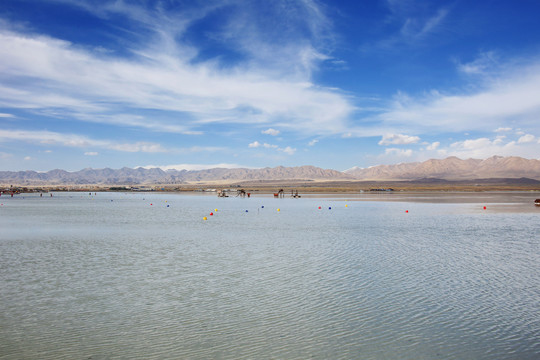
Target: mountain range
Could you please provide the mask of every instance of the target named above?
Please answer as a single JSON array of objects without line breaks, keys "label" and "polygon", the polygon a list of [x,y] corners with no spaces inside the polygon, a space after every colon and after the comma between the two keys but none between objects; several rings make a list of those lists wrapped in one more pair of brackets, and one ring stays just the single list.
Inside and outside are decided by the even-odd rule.
[{"label": "mountain range", "polygon": [[0,183],[6,184],[29,185],[90,184],[121,184],[125,185],[144,184],[177,184],[199,182],[224,181],[228,182],[251,181],[301,180],[308,181],[375,181],[379,180],[392,181],[407,181],[436,179],[453,180],[465,180],[499,178],[527,178],[540,180],[540,160],[509,157],[494,156],[485,160],[471,159],[463,160],[455,157],[392,165],[380,165],[367,168],[354,167],[343,172],[311,166],[287,167],[280,166],[272,168],[251,169],[243,168],[232,169],[218,168],[192,171],[184,170],[163,170],[159,168],[147,168],[97,169],[89,168],[73,172],[57,169],[46,172],[26,171],[0,171]]},{"label": "mountain range", "polygon": [[494,156],[484,160],[478,159],[471,159],[463,160],[456,157],[449,157],[445,159],[433,159],[422,162],[405,163],[393,165],[382,165],[365,168],[353,168],[343,172],[357,179],[366,180],[415,180],[428,178],[451,180],[466,180],[496,178],[528,178],[540,180],[540,160],[532,159],[526,159],[519,157],[510,157]]}]

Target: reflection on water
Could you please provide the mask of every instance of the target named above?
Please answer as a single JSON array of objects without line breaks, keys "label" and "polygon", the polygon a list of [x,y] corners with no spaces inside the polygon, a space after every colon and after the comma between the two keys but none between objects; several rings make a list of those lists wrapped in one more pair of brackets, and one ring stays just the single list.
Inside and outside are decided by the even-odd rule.
[{"label": "reflection on water", "polygon": [[99,193],[95,196],[59,192],[52,198],[29,196],[0,200],[0,358],[5,359],[216,358],[361,359],[536,359],[540,354],[540,332],[539,227],[540,211],[502,211],[506,205],[525,209],[526,203],[513,197],[529,194],[486,195],[467,194],[467,203],[421,199],[407,195],[397,202],[337,196],[275,199],[256,195],[249,199],[169,194],[125,194]]}]

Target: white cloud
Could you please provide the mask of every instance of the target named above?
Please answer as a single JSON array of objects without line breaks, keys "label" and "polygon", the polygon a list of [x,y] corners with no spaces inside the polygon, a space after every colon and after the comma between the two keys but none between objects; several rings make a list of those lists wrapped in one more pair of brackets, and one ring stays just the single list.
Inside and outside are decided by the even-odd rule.
[{"label": "white cloud", "polygon": [[525,143],[530,143],[534,141],[535,141],[535,136],[530,134],[527,134],[522,136],[518,139],[518,143],[520,144]]},{"label": "white cloud", "polygon": [[257,141],[253,141],[255,142],[249,144],[248,147],[252,148],[256,148],[263,147],[268,149],[269,148],[279,148],[277,147],[279,146],[266,143],[261,143]]},{"label": "white cloud", "polygon": [[493,131],[496,132],[508,132],[512,131],[512,128],[510,127],[500,127],[498,128],[497,129]]},{"label": "white cloud", "polygon": [[496,138],[492,140],[488,138],[479,138],[477,139],[471,139],[463,141],[458,141],[451,144],[447,151],[447,156],[456,156],[463,159],[474,158],[484,159],[494,155],[507,156],[518,156],[526,158],[538,158],[538,154],[540,154],[540,148],[539,144],[534,142],[524,143],[520,143],[513,140],[505,142],[500,138]]},{"label": "white cloud", "polygon": [[498,145],[498,144],[502,144],[506,138],[506,136],[504,135],[499,135],[501,136],[496,136],[496,137],[493,142],[493,144]]},{"label": "white cloud", "polygon": [[478,138],[456,141],[443,148],[439,142],[435,142],[418,151],[406,151],[402,149],[394,148],[389,148],[385,149],[385,153],[376,157],[380,163],[392,163],[401,161],[402,158],[407,157],[407,161],[424,161],[433,158],[445,158],[449,156],[455,156],[462,159],[474,158],[479,159],[485,159],[494,155],[505,156],[517,156],[537,159],[540,153],[540,141],[536,142],[536,136],[532,142],[525,142],[519,143],[517,139],[513,140],[508,140],[505,135],[500,135],[493,138],[482,137]]},{"label": "white cloud", "polygon": [[294,155],[295,151],[296,153],[296,148],[291,148],[290,146],[286,146],[288,147],[281,149],[282,148],[278,148],[278,150],[283,152],[289,155]]},{"label": "white cloud", "polygon": [[433,143],[427,146],[426,149],[430,151],[436,150],[440,145],[440,142],[433,142]]},{"label": "white cloud", "polygon": [[319,142],[319,141],[318,139],[315,139],[311,140],[308,144],[308,146],[313,146]]},{"label": "white cloud", "polygon": [[154,153],[158,153],[169,152],[159,144],[147,142],[139,142],[135,143],[118,144],[110,145],[109,148],[120,151],[129,152],[137,152]]},{"label": "white cloud", "polygon": [[499,76],[490,75],[483,78],[477,88],[481,86],[481,90],[475,92],[465,91],[453,94],[443,94],[436,91],[415,98],[409,95],[398,93],[388,110],[383,111],[377,116],[367,120],[379,122],[380,126],[397,129],[404,129],[418,133],[449,133],[480,131],[491,132],[495,123],[498,132],[509,131],[505,125],[518,119],[522,125],[526,125],[531,130],[539,129],[540,124],[537,120],[540,109],[540,61],[513,67],[508,64]]},{"label": "white cloud", "polygon": [[261,131],[262,134],[267,134],[272,136],[276,136],[281,133],[280,132],[279,130],[274,130],[276,129],[269,128],[269,129]]},{"label": "white cloud", "polygon": [[396,155],[400,157],[411,157],[413,153],[414,152],[410,149],[404,150],[405,149],[393,148],[388,148],[386,149],[385,150],[385,154],[388,155]]},{"label": "white cloud", "polygon": [[280,148],[278,145],[266,143],[261,143],[257,141],[253,141],[255,142],[249,144],[248,147],[251,148],[256,148],[263,147],[267,149],[274,149],[278,151],[286,153],[290,155],[293,155],[296,151],[296,149],[289,146],[285,148]]},{"label": "white cloud", "polygon": [[28,156],[24,157],[24,159],[25,161],[29,161],[33,159],[31,158],[33,157]]},{"label": "white cloud", "polygon": [[392,144],[397,145],[401,145],[412,144],[416,143],[421,139],[417,136],[411,136],[400,134],[385,134],[379,142],[378,144],[381,145],[390,145]]},{"label": "white cloud", "polygon": [[84,155],[89,156],[95,156],[99,155],[98,152],[85,152]]},{"label": "white cloud", "polygon": [[5,113],[0,113],[0,118],[12,118],[15,117],[11,114]]}]

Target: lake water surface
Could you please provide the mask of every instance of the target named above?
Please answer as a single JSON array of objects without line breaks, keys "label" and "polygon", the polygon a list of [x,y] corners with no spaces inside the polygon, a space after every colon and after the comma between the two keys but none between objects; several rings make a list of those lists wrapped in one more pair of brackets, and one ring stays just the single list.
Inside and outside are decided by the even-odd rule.
[{"label": "lake water surface", "polygon": [[538,193],[359,194],[276,199],[254,193],[251,198],[219,198],[215,196],[157,193],[65,193],[56,194],[0,196],[0,359],[487,359],[539,359],[540,351],[540,209],[531,205]]}]

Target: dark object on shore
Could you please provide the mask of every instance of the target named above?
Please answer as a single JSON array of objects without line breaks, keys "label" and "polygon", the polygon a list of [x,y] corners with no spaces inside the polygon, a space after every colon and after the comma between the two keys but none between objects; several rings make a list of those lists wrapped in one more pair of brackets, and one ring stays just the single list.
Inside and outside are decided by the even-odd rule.
[{"label": "dark object on shore", "polygon": [[218,190],[217,195],[219,197],[228,197],[227,193],[226,195],[226,190]]},{"label": "dark object on shore", "polygon": [[244,189],[241,189],[237,190],[237,195],[236,195],[237,197],[240,196],[243,198],[246,196],[246,193]]},{"label": "dark object on shore", "polygon": [[534,203],[536,206],[540,206],[540,199],[536,199]]}]

